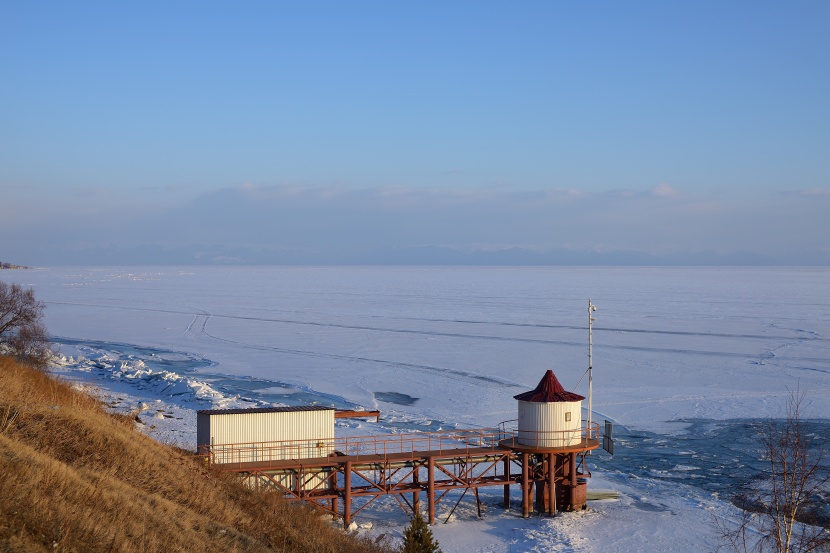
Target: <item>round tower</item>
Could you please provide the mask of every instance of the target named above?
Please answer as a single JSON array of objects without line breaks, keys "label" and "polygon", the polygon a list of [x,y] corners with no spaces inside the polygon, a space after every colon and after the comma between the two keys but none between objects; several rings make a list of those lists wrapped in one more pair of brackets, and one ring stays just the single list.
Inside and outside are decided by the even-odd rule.
[{"label": "round tower", "polygon": [[519,444],[532,447],[543,448],[569,447],[580,444],[582,437],[581,413],[583,396],[564,390],[552,370],[548,370],[535,389],[515,396],[518,401],[518,427],[517,440]]},{"label": "round tower", "polygon": [[530,516],[532,499],[535,490],[537,512],[553,514],[557,511],[582,509],[586,508],[587,490],[585,478],[590,475],[585,468],[584,457],[586,453],[599,447],[599,436],[594,425],[583,426],[582,415],[582,403],[584,396],[565,390],[552,371],[548,370],[535,389],[515,396],[518,401],[518,426],[512,437],[501,440],[500,444],[513,450],[519,458],[522,466],[522,511],[524,517]]}]

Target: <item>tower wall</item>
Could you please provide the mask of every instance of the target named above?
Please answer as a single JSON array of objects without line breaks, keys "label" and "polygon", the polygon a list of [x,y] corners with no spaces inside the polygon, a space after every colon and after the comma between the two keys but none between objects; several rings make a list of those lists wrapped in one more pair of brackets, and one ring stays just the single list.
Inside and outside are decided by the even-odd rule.
[{"label": "tower wall", "polygon": [[567,402],[530,402],[518,400],[518,442],[523,445],[546,448],[551,447],[566,447],[581,443],[581,401]]}]

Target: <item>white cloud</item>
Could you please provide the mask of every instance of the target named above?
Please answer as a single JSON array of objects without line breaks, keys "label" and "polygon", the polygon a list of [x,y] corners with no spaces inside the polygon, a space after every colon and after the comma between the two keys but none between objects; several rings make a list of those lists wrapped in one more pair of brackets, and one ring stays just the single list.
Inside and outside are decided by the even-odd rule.
[{"label": "white cloud", "polygon": [[661,183],[653,187],[650,192],[654,196],[664,198],[675,197],[679,196],[680,192],[676,189],[669,185],[665,183]]}]

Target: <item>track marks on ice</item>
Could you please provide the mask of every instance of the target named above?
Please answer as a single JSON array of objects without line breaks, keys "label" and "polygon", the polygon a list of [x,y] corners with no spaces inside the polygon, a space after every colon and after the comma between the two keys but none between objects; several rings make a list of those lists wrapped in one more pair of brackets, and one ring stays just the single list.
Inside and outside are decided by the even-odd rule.
[{"label": "track marks on ice", "polygon": [[[232,341],[208,334],[205,330],[208,320],[212,318],[270,323],[385,333],[404,334],[451,338],[578,347],[584,347],[583,340],[563,340],[514,336],[504,336],[472,333],[400,328],[303,320],[274,317],[262,317],[222,314],[176,310],[61,302],[51,302],[57,304],[96,307],[188,315],[194,317],[184,334],[204,334],[216,340]],[[610,332],[635,334],[719,338],[727,339],[780,340],[792,343],[822,341],[829,341],[813,333],[796,329],[791,331],[808,334],[808,336],[782,336],[759,334],[720,333],[605,327],[594,327],[594,333]],[[621,344],[598,344],[595,348],[689,355],[746,358],[748,354],[736,352]],[[408,320],[460,324],[545,329],[585,330],[579,326],[470,320],[466,319],[404,318],[396,320]],[[779,358],[780,360],[815,362],[824,360],[809,358]],[[283,350],[287,352],[303,355],[328,355],[298,350]],[[265,346],[245,345],[262,349],[276,349]],[[363,359],[370,362],[387,362],[381,360]]]},{"label": "track marks on ice", "polygon": [[205,327],[204,334],[211,339],[240,346],[249,349],[255,349],[263,351],[272,351],[285,354],[296,355],[318,358],[323,358],[382,365],[402,369],[409,369],[429,372],[456,379],[461,379],[482,386],[510,386],[518,388],[523,388],[527,386],[509,380],[480,374],[474,372],[416,363],[411,363],[359,356],[355,356],[315,351],[247,343],[220,337],[210,334]]},{"label": "track marks on ice", "polygon": [[211,316],[208,312],[203,312],[199,314],[195,314],[193,319],[183,334],[183,336],[192,335],[205,335],[207,323]]}]

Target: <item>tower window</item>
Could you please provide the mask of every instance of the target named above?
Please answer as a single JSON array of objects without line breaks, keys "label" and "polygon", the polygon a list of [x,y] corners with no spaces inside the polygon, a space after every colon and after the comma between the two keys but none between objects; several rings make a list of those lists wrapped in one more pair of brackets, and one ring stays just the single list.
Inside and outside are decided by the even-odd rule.
[{"label": "tower window", "polygon": [[571,412],[566,412],[565,415],[565,420],[566,422],[570,422],[571,420]]}]

